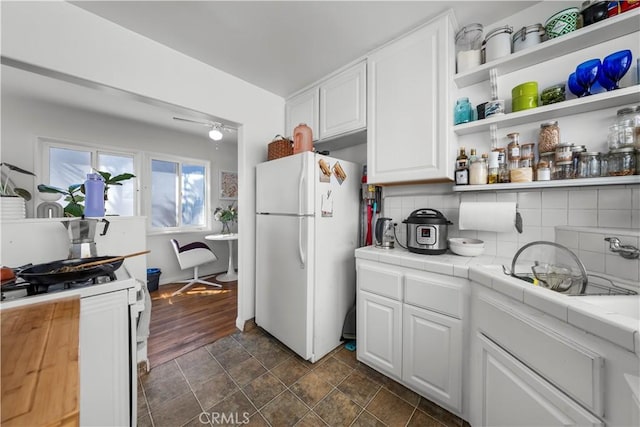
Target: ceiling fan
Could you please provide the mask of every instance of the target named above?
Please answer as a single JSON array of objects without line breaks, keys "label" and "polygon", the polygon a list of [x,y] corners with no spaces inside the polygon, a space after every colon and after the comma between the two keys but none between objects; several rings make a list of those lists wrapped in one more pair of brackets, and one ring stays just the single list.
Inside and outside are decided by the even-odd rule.
[{"label": "ceiling fan", "polygon": [[207,127],[210,129],[209,136],[212,140],[217,141],[221,140],[223,136],[223,132],[229,132],[234,129],[218,122],[200,121],[189,119],[177,117],[173,117],[174,120],[193,123],[202,125]]}]

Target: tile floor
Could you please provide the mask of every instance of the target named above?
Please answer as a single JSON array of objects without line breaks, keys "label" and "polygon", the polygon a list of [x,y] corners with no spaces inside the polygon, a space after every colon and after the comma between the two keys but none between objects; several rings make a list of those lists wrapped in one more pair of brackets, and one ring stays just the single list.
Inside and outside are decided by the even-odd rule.
[{"label": "tile floor", "polygon": [[464,421],[392,380],[357,361],[354,353],[341,346],[315,364],[304,361],[260,328],[254,326],[244,332],[238,332],[154,368],[148,373],[140,373],[138,391],[138,425],[160,427],[237,425],[244,424],[251,426],[438,426],[469,426]]}]

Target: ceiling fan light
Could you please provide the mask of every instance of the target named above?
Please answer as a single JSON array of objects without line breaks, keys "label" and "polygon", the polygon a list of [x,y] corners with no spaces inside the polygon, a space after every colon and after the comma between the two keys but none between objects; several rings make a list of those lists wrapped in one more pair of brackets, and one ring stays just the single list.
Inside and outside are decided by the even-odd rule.
[{"label": "ceiling fan light", "polygon": [[209,136],[212,140],[217,141],[221,140],[223,136],[222,132],[218,129],[217,128],[213,128],[209,133]]}]

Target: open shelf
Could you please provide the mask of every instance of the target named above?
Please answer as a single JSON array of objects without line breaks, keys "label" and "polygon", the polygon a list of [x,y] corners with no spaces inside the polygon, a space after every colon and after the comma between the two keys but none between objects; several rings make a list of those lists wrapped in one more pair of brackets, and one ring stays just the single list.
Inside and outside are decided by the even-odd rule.
[{"label": "open shelf", "polygon": [[545,121],[559,117],[577,114],[640,102],[640,84],[629,87],[569,100],[513,113],[505,114],[454,126],[453,130],[458,135],[465,135],[489,130],[491,124],[496,124],[502,128],[540,121]]},{"label": "open shelf", "polygon": [[640,175],[633,175],[631,176],[605,177],[544,181],[538,181],[522,183],[506,183],[498,184],[453,186],[453,191],[458,192],[489,191],[516,191],[526,189],[551,188],[570,187],[598,186],[603,185],[613,185],[640,184]]},{"label": "open shelf", "polygon": [[563,56],[568,52],[572,52],[596,45],[638,31],[640,14],[640,9],[635,9],[601,21],[559,37],[541,43],[535,46],[479,66],[474,69],[454,75],[454,81],[458,88],[463,88],[478,83],[489,80],[489,73],[492,68],[496,68],[499,75],[503,75],[535,65],[539,63]]}]

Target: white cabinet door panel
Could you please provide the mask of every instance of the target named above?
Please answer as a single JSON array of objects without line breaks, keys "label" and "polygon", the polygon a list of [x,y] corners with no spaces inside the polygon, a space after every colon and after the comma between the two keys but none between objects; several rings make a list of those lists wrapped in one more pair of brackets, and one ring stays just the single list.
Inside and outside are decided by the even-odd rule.
[{"label": "white cabinet door panel", "polygon": [[324,139],[366,127],[366,63],[363,62],[335,76],[320,86],[320,139]]},{"label": "white cabinet door panel", "polygon": [[448,107],[449,85],[454,55],[452,51],[453,32],[449,17],[445,15],[429,24],[375,52],[368,59],[367,67],[368,103],[367,155],[368,183],[384,183],[442,179],[452,179],[455,147],[449,144],[450,136],[451,112]]},{"label": "white cabinet door panel", "polygon": [[130,424],[130,382],[129,315],[128,290],[120,291],[81,299],[80,328],[80,426],[122,426]]},{"label": "white cabinet door panel", "polygon": [[491,341],[482,335],[479,338],[482,344],[482,380],[483,386],[482,425],[501,426],[599,426],[604,425],[599,419]]},{"label": "white cabinet door panel", "polygon": [[376,369],[381,371],[397,379],[401,379],[402,331],[401,318],[402,306],[401,302],[365,292],[359,290],[357,304],[357,335],[358,339],[357,352],[358,360],[362,361]]},{"label": "white cabinet door panel", "polygon": [[462,352],[462,324],[460,320],[404,304],[403,309],[403,380],[421,393],[457,411],[461,411],[461,397],[462,391],[461,374]]},{"label": "white cabinet door panel", "polygon": [[316,87],[287,100],[285,107],[285,130],[286,136],[292,139],[295,127],[302,123],[308,125],[312,130],[314,142],[319,138],[319,89]]}]

